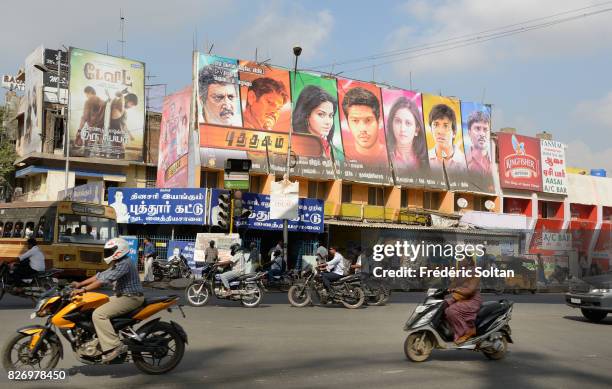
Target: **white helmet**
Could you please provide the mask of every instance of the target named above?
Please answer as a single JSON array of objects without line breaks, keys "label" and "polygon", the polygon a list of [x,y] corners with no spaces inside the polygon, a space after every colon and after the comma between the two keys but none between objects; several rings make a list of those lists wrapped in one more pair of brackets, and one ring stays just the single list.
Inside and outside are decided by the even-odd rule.
[{"label": "white helmet", "polygon": [[104,260],[108,265],[113,261],[118,260],[129,254],[129,243],[125,239],[121,238],[113,238],[106,242],[104,249]]}]

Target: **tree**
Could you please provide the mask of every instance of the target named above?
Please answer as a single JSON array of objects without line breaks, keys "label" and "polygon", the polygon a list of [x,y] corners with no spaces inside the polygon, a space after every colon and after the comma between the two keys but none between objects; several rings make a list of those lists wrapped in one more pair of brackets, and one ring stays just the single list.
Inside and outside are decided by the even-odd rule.
[{"label": "tree", "polygon": [[17,157],[15,146],[9,135],[9,129],[7,124],[9,119],[5,120],[5,115],[6,111],[4,106],[0,106],[0,187],[4,188],[4,190],[12,190],[14,181],[14,174],[15,168],[14,163]]}]

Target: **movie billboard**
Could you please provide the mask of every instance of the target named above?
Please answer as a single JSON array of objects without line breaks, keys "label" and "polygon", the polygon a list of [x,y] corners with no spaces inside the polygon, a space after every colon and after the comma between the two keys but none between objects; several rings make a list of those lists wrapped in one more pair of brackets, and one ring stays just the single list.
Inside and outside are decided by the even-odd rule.
[{"label": "movie billboard", "polygon": [[567,195],[567,180],[565,162],[565,145],[559,141],[541,139],[540,141],[542,168],[542,188],[544,192],[565,195]]},{"label": "movie billboard", "polygon": [[541,168],[540,159],[541,156],[539,139],[508,133],[499,133],[498,136],[500,184],[502,188],[517,189],[536,191],[542,191],[542,186]]},{"label": "movie billboard", "polygon": [[24,96],[26,104],[24,131],[20,147],[22,156],[35,152],[42,152],[42,140],[41,136],[42,132],[43,78],[43,72],[33,66],[43,62],[44,47],[40,46],[26,58],[25,64],[26,66],[25,92]]},{"label": "movie billboard", "polygon": [[387,155],[387,151],[384,128],[380,88],[373,84],[346,79],[338,79],[338,97],[340,108],[340,116],[344,157],[344,161],[335,161],[340,178],[352,181],[382,184],[392,184],[392,176]]},{"label": "movie billboard", "polygon": [[462,131],[460,127],[461,123],[461,109],[459,100],[447,97],[423,94],[423,110],[426,132],[429,164],[432,174],[436,177],[445,171],[448,182],[448,189],[453,190],[467,189],[467,167],[464,152]]},{"label": "movie billboard", "polygon": [[70,48],[69,117],[70,155],[77,157],[103,158],[118,160],[143,161],[143,144],[145,124],[145,111],[144,82],[145,66],[142,62],[100,54],[76,48]]},{"label": "movie billboard", "polygon": [[382,88],[382,97],[385,121],[386,141],[389,158],[393,169],[396,185],[403,185],[413,187],[424,187],[445,188],[443,172],[439,171],[431,172],[429,168],[428,152],[423,118],[421,93],[398,89],[388,89]]},{"label": "movie billboard", "polygon": [[192,87],[187,87],[180,91],[166,97],[164,100],[160,131],[158,154],[158,160],[157,179],[156,186],[160,188],[177,188],[188,187],[188,158],[190,110],[191,105],[192,91]]},{"label": "movie billboard", "polygon": [[463,140],[467,171],[466,180],[468,185],[467,189],[475,192],[490,193],[494,193],[494,184],[492,170],[491,137],[491,106],[486,104],[461,101],[461,107]]}]

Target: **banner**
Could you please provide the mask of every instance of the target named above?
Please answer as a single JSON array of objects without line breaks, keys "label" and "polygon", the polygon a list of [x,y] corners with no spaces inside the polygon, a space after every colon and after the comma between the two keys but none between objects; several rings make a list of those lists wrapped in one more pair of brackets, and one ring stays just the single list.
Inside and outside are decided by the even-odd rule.
[{"label": "banner", "polygon": [[25,65],[26,67],[25,72],[26,76],[25,83],[25,92],[24,96],[26,103],[24,130],[21,146],[21,155],[26,155],[35,152],[42,152],[42,144],[41,137],[42,133],[43,99],[43,72],[34,67],[34,65],[40,65],[43,60],[44,49],[41,45],[26,58]]},{"label": "banner", "polygon": [[540,161],[541,156],[539,139],[508,133],[499,133],[498,136],[500,184],[502,188],[519,189],[537,191],[542,191],[542,183]]},{"label": "banner", "polygon": [[109,205],[116,210],[117,223],[142,224],[184,224],[201,225],[205,224],[205,207],[206,189],[192,189],[188,188],[178,189],[136,188],[120,188],[110,187],[108,197]]},{"label": "banner", "polygon": [[421,93],[404,90],[382,88],[382,94],[386,135],[387,149],[394,173],[396,185],[401,185],[421,187],[446,188],[443,172],[439,171],[430,171],[425,130],[423,119]]},{"label": "banner", "polygon": [[271,186],[270,205],[270,219],[293,219],[298,217],[299,191],[299,182],[290,182],[280,181],[278,182],[273,182]]},{"label": "banner", "polygon": [[445,172],[447,177],[449,190],[467,190],[469,186],[466,179],[467,173],[467,167],[464,152],[462,131],[460,127],[461,121],[461,109],[459,100],[446,97],[423,94],[423,112],[426,130],[429,164],[433,176],[437,177]]},{"label": "banner", "polygon": [[103,158],[119,160],[142,161],[145,117],[144,80],[144,63],[137,61],[100,54],[71,47],[70,53],[69,104],[69,116],[70,156]]},{"label": "banner", "polygon": [[541,139],[541,143],[540,145],[541,151],[542,171],[543,191],[549,193],[567,195],[567,180],[565,164],[565,145],[557,141]]},{"label": "banner", "polygon": [[491,106],[479,103],[465,102],[461,102],[461,110],[464,150],[466,161],[467,173],[463,178],[468,185],[467,189],[471,191],[486,193],[494,193],[494,185],[492,169],[491,148]]},{"label": "banner", "polygon": [[67,190],[62,190],[58,192],[57,200],[69,200],[83,202],[88,202],[92,203],[101,204],[104,198],[104,189],[105,189],[103,180],[98,182],[82,185]]},{"label": "banner", "polygon": [[175,188],[188,187],[189,119],[192,94],[192,88],[188,87],[174,94],[167,96],[164,100],[159,139],[157,179],[156,186],[160,188]]},{"label": "banner", "polygon": [[129,254],[128,254],[131,261],[136,265],[138,264],[138,240],[137,236],[121,236],[121,238],[125,239],[127,242],[129,246]]},{"label": "banner", "polygon": [[44,49],[44,64],[51,72],[45,72],[43,78],[43,86],[51,88],[57,88],[58,78],[58,58],[61,52],[61,70],[60,89],[68,89],[68,83],[69,69],[68,52],[49,49]]},{"label": "banner", "polygon": [[219,261],[223,261],[231,259],[231,252],[230,247],[236,243],[241,244],[242,242],[239,234],[235,233],[231,234],[217,233],[197,233],[194,252],[194,260],[197,262],[205,262],[205,249],[210,246],[211,241],[215,242],[215,247],[218,249]]},{"label": "banner", "polygon": [[[283,227],[283,219],[270,219],[270,196],[261,194],[243,192],[242,197],[244,209],[248,209],[252,212],[247,221],[239,221],[235,223],[236,228],[282,231]],[[324,200],[305,198],[300,198],[298,205],[298,216],[288,221],[288,227],[289,231],[307,232],[316,233],[323,233],[324,215]],[[218,198],[219,194],[229,192],[219,189],[212,189],[210,203],[211,208],[208,224],[212,225],[216,225],[216,216],[219,210],[218,205]]]},{"label": "banner", "polygon": [[188,264],[190,268],[195,269],[195,261],[194,257],[195,247],[195,242],[183,241],[174,240],[170,240],[168,244],[166,258],[169,259],[174,255],[176,250],[178,255],[182,255],[186,259]]},{"label": "banner", "polygon": [[380,89],[373,84],[345,79],[338,79],[338,95],[341,115],[340,115],[345,161],[335,161],[341,177],[346,180],[370,183],[387,184],[392,184],[392,176],[388,161],[382,113]]}]

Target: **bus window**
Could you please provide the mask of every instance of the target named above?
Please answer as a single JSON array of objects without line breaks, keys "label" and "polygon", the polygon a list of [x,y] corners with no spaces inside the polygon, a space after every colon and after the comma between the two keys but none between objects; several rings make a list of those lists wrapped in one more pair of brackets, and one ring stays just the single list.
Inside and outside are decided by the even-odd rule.
[{"label": "bus window", "polygon": [[2,222],[0,222],[0,237],[2,237],[4,232],[4,223]]},{"label": "bus window", "polygon": [[12,222],[6,222],[4,230],[3,237],[11,237],[12,232],[13,224]]},{"label": "bus window", "polygon": [[23,237],[23,222],[19,221],[15,223],[15,225],[14,230],[11,236],[14,238],[19,238]]},{"label": "bus window", "polygon": [[25,235],[23,235],[27,238],[33,237],[34,235],[34,222],[30,221],[31,222],[27,222],[25,226]]},{"label": "bus window", "polygon": [[90,216],[68,215],[60,215],[59,220],[59,241],[64,242],[102,244],[108,239],[116,237],[117,230],[115,221],[111,219]]}]

